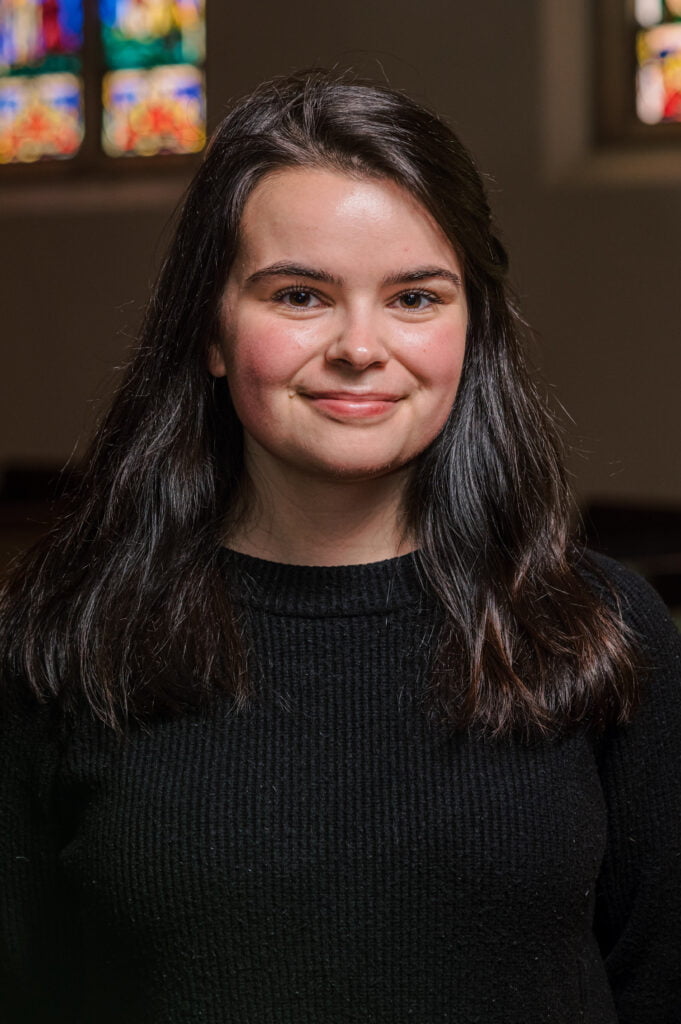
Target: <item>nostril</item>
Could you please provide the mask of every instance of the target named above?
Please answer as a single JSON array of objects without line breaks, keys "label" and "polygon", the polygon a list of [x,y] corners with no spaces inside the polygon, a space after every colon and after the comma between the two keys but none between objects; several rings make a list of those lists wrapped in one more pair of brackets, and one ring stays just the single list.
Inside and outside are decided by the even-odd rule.
[{"label": "nostril", "polygon": [[333,343],[327,350],[326,356],[329,361],[362,368],[370,365],[386,363],[387,359],[387,352],[381,343],[354,342],[347,336]]}]

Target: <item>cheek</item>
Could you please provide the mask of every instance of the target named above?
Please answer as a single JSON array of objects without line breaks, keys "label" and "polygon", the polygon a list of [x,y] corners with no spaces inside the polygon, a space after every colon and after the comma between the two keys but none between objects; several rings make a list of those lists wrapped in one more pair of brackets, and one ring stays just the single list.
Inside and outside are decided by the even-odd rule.
[{"label": "cheek", "polygon": [[279,332],[270,330],[266,332],[250,331],[242,331],[226,341],[226,357],[228,381],[232,390],[236,388],[253,389],[260,391],[285,383],[289,376],[292,366],[292,356],[290,342]]},{"label": "cheek", "polygon": [[426,374],[424,392],[425,399],[422,405],[421,435],[419,439],[419,449],[423,449],[440,433],[448,419],[455,401],[459,386],[465,353],[466,329],[465,324],[454,333],[444,330],[431,339],[426,358],[422,363],[422,369]]},{"label": "cheek", "polygon": [[244,427],[252,433],[258,433],[258,428],[275,421],[281,414],[281,404],[288,396],[288,388],[297,371],[306,359],[305,348],[286,325],[279,324],[262,326],[242,324],[225,341],[224,346],[228,385],[235,410]]},{"label": "cheek", "polygon": [[455,399],[463,365],[466,339],[466,321],[452,325],[444,325],[429,336],[427,343],[415,355],[411,371],[424,383],[426,391],[432,396],[433,402],[436,406],[446,408],[447,414]]}]

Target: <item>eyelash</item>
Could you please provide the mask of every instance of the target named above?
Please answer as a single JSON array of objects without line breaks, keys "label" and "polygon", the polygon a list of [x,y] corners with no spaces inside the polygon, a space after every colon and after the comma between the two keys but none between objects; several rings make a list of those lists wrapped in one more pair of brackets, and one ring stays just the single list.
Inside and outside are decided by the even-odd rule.
[{"label": "eyelash", "polygon": [[[321,301],[324,301],[322,296],[313,289],[305,286],[290,286],[277,292],[273,296],[273,301],[277,302],[281,302],[288,297],[295,294],[304,294],[313,296]],[[305,308],[303,307],[295,307],[298,308]]]},{"label": "eyelash", "polygon": [[[287,298],[295,294],[304,294],[312,296],[324,302],[323,298],[315,289],[304,286],[290,286],[275,293],[273,297],[273,301],[278,302],[282,302]],[[427,300],[433,304],[442,304],[443,300],[436,294],[425,289],[417,288],[405,290],[393,298],[393,302],[397,301],[404,296],[409,295],[419,296]],[[407,307],[401,307],[407,311],[420,312],[419,309],[411,310]],[[294,308],[304,309],[304,306]]]},{"label": "eyelash", "polygon": [[399,293],[396,299],[398,299],[406,295],[414,295],[422,297],[433,304],[443,304],[443,300],[436,294],[425,289],[415,288],[417,289],[409,289]]}]

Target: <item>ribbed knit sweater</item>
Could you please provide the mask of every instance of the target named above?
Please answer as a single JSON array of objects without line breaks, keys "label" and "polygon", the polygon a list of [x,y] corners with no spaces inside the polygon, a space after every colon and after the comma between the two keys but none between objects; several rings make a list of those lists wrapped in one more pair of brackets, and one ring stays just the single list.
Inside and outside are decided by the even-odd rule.
[{"label": "ribbed knit sweater", "polygon": [[435,726],[420,707],[432,638],[433,608],[419,585],[413,556],[350,567],[291,567],[226,553],[225,572],[239,586],[262,679],[262,695],[250,710],[237,711],[221,696],[207,710],[134,729],[123,743],[93,721],[61,736],[14,690],[3,708],[0,748],[0,1021],[4,1024],[427,1024],[679,1024],[681,1020],[681,642],[658,598],[642,580],[613,563],[603,561],[654,664],[646,700],[632,723],[595,740],[586,730],[552,741],[496,741]]}]

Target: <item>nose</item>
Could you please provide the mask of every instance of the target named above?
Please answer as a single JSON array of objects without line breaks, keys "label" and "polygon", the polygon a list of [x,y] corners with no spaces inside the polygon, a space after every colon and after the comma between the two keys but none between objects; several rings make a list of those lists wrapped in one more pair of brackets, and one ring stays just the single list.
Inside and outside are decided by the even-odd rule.
[{"label": "nose", "polygon": [[356,315],[345,318],[342,323],[337,325],[337,332],[327,346],[326,358],[329,363],[342,364],[360,371],[374,365],[383,365],[388,359],[388,353],[378,325],[369,315]]}]

